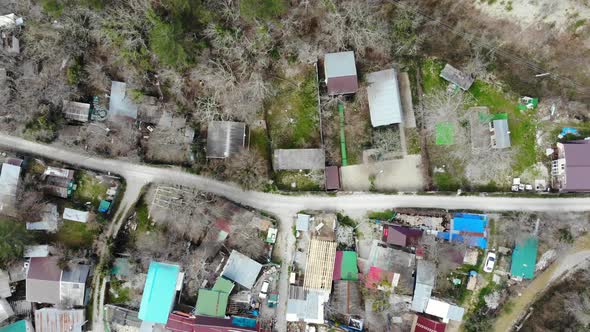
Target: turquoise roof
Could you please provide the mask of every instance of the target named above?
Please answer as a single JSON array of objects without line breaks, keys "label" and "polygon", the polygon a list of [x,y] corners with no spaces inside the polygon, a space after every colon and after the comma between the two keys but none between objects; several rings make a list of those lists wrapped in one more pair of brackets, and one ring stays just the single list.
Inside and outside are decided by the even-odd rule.
[{"label": "turquoise roof", "polygon": [[14,323],[4,327],[0,328],[0,332],[27,332],[27,323],[25,320],[21,320]]},{"label": "turquoise roof", "polygon": [[179,272],[179,266],[152,261],[150,265],[144,289],[138,317],[144,321],[164,324],[167,322],[169,314],[172,308],[176,293],[176,285]]},{"label": "turquoise roof", "polygon": [[532,236],[531,236],[516,245],[512,256],[511,275],[514,277],[519,277],[525,279],[533,279],[535,270],[536,259],[538,247],[538,239]]}]

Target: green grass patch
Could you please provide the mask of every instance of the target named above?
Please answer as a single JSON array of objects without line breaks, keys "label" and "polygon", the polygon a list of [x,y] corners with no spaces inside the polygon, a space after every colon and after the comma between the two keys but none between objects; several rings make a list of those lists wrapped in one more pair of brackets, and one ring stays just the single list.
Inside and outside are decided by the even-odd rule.
[{"label": "green grass patch", "polygon": [[130,299],[130,289],[123,286],[123,282],[113,277],[109,283],[110,290],[109,288],[109,303],[118,304],[123,304],[127,303]]},{"label": "green grass patch", "polygon": [[408,154],[420,154],[421,152],[421,143],[419,134],[417,128],[404,128],[406,137],[407,149]]},{"label": "green grass patch", "polygon": [[444,67],[444,63],[442,61],[432,58],[427,58],[421,63],[422,83],[423,88],[425,93],[429,93],[436,90],[443,88],[447,85],[447,82],[439,76],[441,71]]},{"label": "green grass patch", "polygon": [[56,240],[67,247],[73,249],[84,249],[91,248],[93,243],[99,232],[99,228],[97,224],[91,222],[85,223],[64,220],[56,235]]},{"label": "green grass patch", "polygon": [[250,130],[250,148],[260,153],[266,160],[270,160],[271,155],[270,148],[270,143],[265,129],[261,127]]},{"label": "green grass patch", "polygon": [[447,172],[443,173],[435,173],[433,177],[434,183],[438,191],[454,191],[458,190],[461,186],[461,182],[457,180],[457,178]]},{"label": "green grass patch", "polygon": [[149,213],[148,206],[144,198],[141,198],[139,202],[137,203],[136,208],[136,213],[137,227],[136,232],[145,232],[154,230],[155,226],[153,224],[153,220],[149,217]]},{"label": "green grass patch", "polygon": [[41,3],[43,11],[44,12],[48,15],[54,18],[56,18],[60,17],[64,9],[64,2],[60,0],[42,0]]},{"label": "green grass patch", "polygon": [[90,202],[95,206],[98,207],[100,200],[106,197],[106,193],[108,189],[108,184],[96,178],[96,177],[85,171],[78,171],[76,174],[76,178],[77,188],[74,192],[74,200],[81,202],[81,203]]},{"label": "green grass patch", "polygon": [[240,0],[240,13],[243,18],[248,21],[253,21],[257,19],[270,20],[279,16],[285,13],[287,9],[287,0]]},{"label": "green grass patch", "polygon": [[[275,181],[278,188],[282,190],[297,191],[318,191],[322,189],[321,184],[316,180],[318,177],[314,175],[313,171],[305,171],[301,172],[297,171],[279,171],[275,173]],[[296,187],[292,187],[292,183],[296,183]]]},{"label": "green grass patch", "polygon": [[267,117],[273,148],[278,149],[307,148],[320,146],[319,112],[318,114],[316,73],[313,67],[307,67],[305,71],[295,78],[296,83],[285,80],[277,80],[278,88],[278,94],[274,97],[266,102]]},{"label": "green grass patch", "polygon": [[383,220],[391,220],[397,213],[392,209],[386,209],[388,210],[380,211],[373,211],[368,214],[368,218],[370,219]]},{"label": "green grass patch", "polygon": [[450,122],[443,122],[437,124],[435,128],[435,145],[450,145],[454,144],[454,125]]},{"label": "green grass patch", "polygon": [[346,215],[339,213],[337,213],[337,219],[339,224],[344,226],[348,226],[354,228],[357,226],[357,222],[353,219]]}]

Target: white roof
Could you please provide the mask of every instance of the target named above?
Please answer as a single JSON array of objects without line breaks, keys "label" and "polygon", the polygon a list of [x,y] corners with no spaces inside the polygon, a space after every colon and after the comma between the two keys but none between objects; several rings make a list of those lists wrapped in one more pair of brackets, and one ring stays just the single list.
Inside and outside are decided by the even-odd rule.
[{"label": "white roof", "polygon": [[23,257],[27,258],[32,257],[45,257],[49,256],[49,252],[51,248],[49,245],[34,245],[30,246],[25,246]]},{"label": "white roof", "polygon": [[444,322],[448,322],[450,320],[454,320],[461,321],[464,313],[464,309],[460,307],[441,301],[432,298],[428,300],[428,303],[424,312],[426,313],[443,319]]},{"label": "white roof", "polygon": [[296,227],[296,231],[308,231],[309,229],[310,216],[305,214],[298,214],[297,217]]},{"label": "white roof", "polygon": [[0,28],[13,28],[15,25],[16,27],[16,20],[17,18],[15,14],[13,13],[1,16],[0,17]]},{"label": "white roof", "polygon": [[325,55],[324,64],[325,70],[325,74],[326,78],[342,77],[347,76],[356,76],[357,74],[354,53],[353,51],[346,51],[348,52],[329,53]]},{"label": "white roof", "polygon": [[11,306],[10,305],[5,299],[1,298],[0,299],[0,323],[6,320],[14,315],[14,313]]},{"label": "white roof", "polygon": [[63,215],[63,219],[85,223],[87,222],[89,213],[87,211],[83,211],[67,208],[65,208],[64,211]]},{"label": "white roof", "polygon": [[[0,205],[7,204],[13,205],[16,197],[18,183],[20,175],[21,168],[10,164],[4,163],[0,174]],[[1,206],[0,210],[2,210]]]},{"label": "white roof", "polygon": [[369,85],[367,89],[369,106],[372,126],[375,127],[399,123],[402,121],[401,112],[402,109],[396,71],[393,69],[390,69],[368,74],[367,79]]},{"label": "white roof", "polygon": [[0,298],[3,298],[10,297],[12,294],[10,287],[10,278],[7,272],[2,270],[0,270]]}]

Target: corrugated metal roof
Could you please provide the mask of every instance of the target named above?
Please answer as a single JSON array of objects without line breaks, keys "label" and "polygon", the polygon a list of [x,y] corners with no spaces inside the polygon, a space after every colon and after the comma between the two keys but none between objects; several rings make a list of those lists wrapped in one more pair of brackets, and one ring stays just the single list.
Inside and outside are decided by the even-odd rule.
[{"label": "corrugated metal roof", "polygon": [[512,255],[511,274],[514,277],[519,277],[525,279],[533,279],[535,270],[536,259],[538,247],[538,239],[532,236],[517,244],[514,250]]},{"label": "corrugated metal roof", "polygon": [[125,82],[112,81],[111,87],[109,109],[109,117],[112,116],[127,117],[125,118],[137,119],[138,105],[133,102],[127,92],[127,86]]},{"label": "corrugated metal roof", "polygon": [[371,73],[367,75],[367,80],[369,84],[367,90],[371,122],[373,127],[383,126],[402,122],[402,109],[396,71],[392,69]]},{"label": "corrugated metal roof", "polygon": [[299,231],[308,231],[309,229],[309,225],[311,216],[304,214],[298,214],[297,217],[296,226],[296,230]]},{"label": "corrugated metal roof", "polygon": [[507,148],[511,146],[510,134],[509,133],[508,121],[504,119],[500,119],[498,120],[493,120],[495,143],[493,147],[499,149]]},{"label": "corrugated metal roof", "polygon": [[144,321],[165,324],[173,304],[176,294],[176,287],[178,275],[180,271],[180,266],[152,261],[149,268],[144,289],[138,317]]},{"label": "corrugated metal roof", "polygon": [[48,245],[34,245],[30,246],[25,246],[23,257],[27,258],[32,257],[45,257],[49,256],[49,252],[51,247]]},{"label": "corrugated metal roof", "polygon": [[41,218],[42,217],[41,221],[33,222],[27,222],[26,225],[27,230],[44,230],[50,232],[56,232],[58,228],[58,224],[59,214],[57,209],[57,205],[50,203],[45,205]]},{"label": "corrugated metal roof", "polygon": [[53,308],[44,308],[35,311],[35,324],[36,332],[62,332],[66,331],[71,332],[81,332],[83,324],[85,324],[85,314],[83,309],[62,310]]},{"label": "corrugated metal roof", "polygon": [[0,323],[6,320],[14,315],[12,308],[5,298],[0,298]]},{"label": "corrugated metal roof", "polygon": [[235,285],[234,283],[220,276],[221,277],[218,277],[212,289],[212,290],[217,291],[224,292],[230,294],[233,289]]},{"label": "corrugated metal roof", "polygon": [[352,51],[347,51],[345,52],[329,53],[325,54],[324,64],[325,70],[325,77],[328,79],[337,77],[352,76],[357,76],[354,52]]},{"label": "corrugated metal roof", "polygon": [[484,233],[487,226],[487,216],[483,215],[462,213],[458,213],[453,216],[452,225],[452,230],[454,231],[476,233]]},{"label": "corrugated metal roof", "polygon": [[340,174],[339,167],[337,166],[329,166],[325,168],[325,189],[328,190],[339,190],[341,186],[340,185]]},{"label": "corrugated metal roof", "polygon": [[248,289],[251,289],[256,281],[262,267],[262,264],[259,263],[233,249],[222,273],[223,277],[230,279]]},{"label": "corrugated metal roof", "polygon": [[69,208],[65,208],[64,211],[63,215],[63,219],[68,220],[85,223],[88,221],[88,215],[89,215],[88,211],[82,211]]},{"label": "corrugated metal roof", "polygon": [[447,63],[440,74],[440,77],[456,85],[460,88],[465,91],[469,89],[474,82],[474,78],[462,72],[451,65]]},{"label": "corrugated metal roof", "polygon": [[246,136],[246,123],[225,121],[212,121],[208,123],[207,136],[207,158],[226,158],[237,153],[244,148]]},{"label": "corrugated metal roof", "polygon": [[90,104],[71,101],[63,100],[63,107],[62,112],[64,113],[64,117],[67,119],[73,120],[81,122],[88,122],[90,113]]},{"label": "corrugated metal roof", "polygon": [[[17,166],[8,164],[9,163],[3,163],[0,175],[0,203],[5,204],[12,206],[15,204],[17,189],[20,176],[21,168]],[[2,208],[0,205],[0,211]]]},{"label": "corrugated metal roof", "polygon": [[215,317],[224,317],[226,312],[228,302],[229,294],[225,292],[208,289],[199,289],[198,294],[197,302],[195,308],[195,312],[200,315]]},{"label": "corrugated metal roof", "polygon": [[446,324],[418,315],[417,318],[415,326],[414,332],[444,332],[446,328]]}]

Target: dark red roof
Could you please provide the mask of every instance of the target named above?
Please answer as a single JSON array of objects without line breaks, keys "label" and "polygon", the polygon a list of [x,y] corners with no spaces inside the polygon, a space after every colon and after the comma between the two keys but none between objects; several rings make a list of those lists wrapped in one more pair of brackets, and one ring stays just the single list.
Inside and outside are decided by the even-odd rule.
[{"label": "dark red roof", "polygon": [[333,276],[333,280],[340,280],[342,279],[341,274],[342,262],[343,256],[343,252],[341,251],[337,251],[336,253],[334,267]]},{"label": "dark red roof", "polygon": [[351,75],[349,76],[333,77],[329,78],[327,82],[328,94],[331,95],[350,94],[355,93],[358,89],[358,83],[356,75]]},{"label": "dark red roof", "polygon": [[566,162],[566,168],[565,172],[566,176],[566,183],[565,190],[574,192],[575,191],[590,191],[590,141],[586,140],[578,141],[569,142],[564,144],[564,150]]},{"label": "dark red roof", "polygon": [[329,166],[325,168],[325,189],[328,190],[339,190],[340,188],[340,177],[339,170],[338,166]]},{"label": "dark red roof", "polygon": [[446,324],[433,320],[427,318],[423,316],[418,315],[414,331],[417,332],[444,332],[446,328]]},{"label": "dark red roof", "polygon": [[169,330],[173,332],[261,332],[263,331],[258,324],[253,328],[237,326],[232,323],[232,319],[188,315],[184,313],[172,312],[169,317],[166,327]]},{"label": "dark red roof", "polygon": [[383,235],[383,241],[392,244],[402,246],[413,246],[417,245],[418,241],[422,236],[422,230],[405,227],[394,225],[390,225],[384,228]]},{"label": "dark red roof", "polygon": [[58,265],[58,261],[57,257],[34,257],[30,259],[30,263],[27,274],[27,279],[43,280],[52,281],[60,281],[61,274],[61,270]]}]

